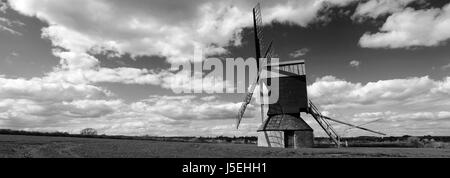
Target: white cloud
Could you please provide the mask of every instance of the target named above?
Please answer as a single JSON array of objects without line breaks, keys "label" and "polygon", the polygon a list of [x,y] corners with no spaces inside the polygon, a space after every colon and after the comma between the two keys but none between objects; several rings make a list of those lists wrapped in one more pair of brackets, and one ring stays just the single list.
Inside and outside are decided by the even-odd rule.
[{"label": "white cloud", "polygon": [[0,12],[5,13],[6,13],[6,11],[8,8],[8,4],[6,2],[0,1]]},{"label": "white cloud", "polygon": [[208,96],[206,97],[202,97],[201,100],[206,101],[213,101],[217,99],[217,96]]},{"label": "white cloud", "polygon": [[[448,129],[450,126],[450,118],[449,111],[438,111],[406,112],[390,112],[362,113],[357,115],[352,119],[352,123],[365,124],[364,127],[374,128],[374,129],[388,134],[389,135],[397,135],[395,136],[410,135],[420,136],[427,135],[445,135],[449,134]],[[356,134],[356,132],[362,132],[355,129],[351,130],[352,134]]]},{"label": "white cloud", "polygon": [[13,122],[17,122],[29,120],[30,124],[46,124],[46,122],[55,122],[67,124],[74,120],[82,118],[99,118],[115,112],[115,110],[123,103],[119,100],[79,100],[67,102],[68,101],[42,101],[26,99],[2,99],[0,102],[0,119],[7,119]]},{"label": "white cloud", "polygon": [[[18,52],[14,51],[13,51],[8,54],[10,55],[7,55],[4,59],[4,60],[7,64],[11,64],[15,61],[13,60],[20,56],[20,54]],[[1,76],[0,76],[0,78],[5,78]]]},{"label": "white cloud", "polygon": [[425,123],[429,122],[433,122],[441,120],[449,120],[450,118],[450,112],[448,111],[437,111],[431,112],[427,111],[421,112],[415,112],[401,113],[388,111],[386,112],[363,113],[360,113],[355,115],[353,120],[359,122],[364,122],[377,120],[378,122],[391,123],[395,123],[397,124],[407,122]]},{"label": "white cloud", "polygon": [[341,7],[345,6],[354,1],[354,0],[299,0],[295,1],[269,1],[264,4],[263,16],[270,22],[274,21],[299,25],[305,27],[315,21],[319,21],[323,19],[323,17],[319,17],[318,13],[325,8],[335,6]]},{"label": "white cloud", "polygon": [[12,20],[2,17],[0,17],[0,23],[5,24],[7,26],[24,26],[26,25],[22,22],[16,20]]},{"label": "white cloud", "polygon": [[[105,134],[154,135],[229,135],[252,134],[259,124],[259,106],[252,104],[249,108],[244,123],[245,127],[240,131],[231,128],[241,103],[222,101],[217,96],[153,96],[130,104],[116,98],[106,90],[85,84],[55,83],[34,79],[1,79],[0,84],[0,120],[3,127],[18,129],[46,131],[65,131],[76,133],[83,128],[92,127]],[[412,133],[429,134],[423,128],[435,122],[445,122],[450,116],[448,108],[450,104],[450,77],[440,81],[432,80],[427,77],[379,81],[365,84],[353,83],[330,76],[319,79],[308,87],[311,99],[320,107],[325,109],[324,114],[340,120],[358,124],[379,119],[384,119],[370,125],[370,128],[393,134],[400,135]],[[337,127],[339,131],[347,127]],[[412,128],[408,128],[416,125],[424,125]],[[440,133],[446,133],[445,130],[439,130]],[[318,127],[313,121],[312,126]]]},{"label": "white cloud", "polygon": [[353,67],[358,68],[361,64],[361,62],[356,60],[354,60],[350,62],[350,66]]},{"label": "white cloud", "polygon": [[17,52],[14,51],[10,53],[10,56],[14,57],[18,57],[20,54]]},{"label": "white cloud", "polygon": [[434,113],[432,112],[421,112],[402,114],[394,115],[388,118],[388,120],[393,121],[405,120],[412,121],[410,120],[424,121],[422,120],[428,121],[444,119],[450,119],[449,115],[450,116],[448,111],[442,111]]},{"label": "white cloud", "polygon": [[[200,74],[199,71],[192,75],[190,71],[182,71],[177,73],[169,72],[161,72],[160,74],[161,86],[166,89],[169,89],[175,91],[186,91],[190,93],[196,93],[197,91],[209,93],[223,93],[227,91],[234,91],[236,87],[229,80],[225,80],[220,77],[215,76],[211,75],[203,76],[204,73]],[[196,77],[201,75],[202,77]]]},{"label": "white cloud", "polygon": [[62,82],[51,82],[43,80],[44,79],[34,78],[29,80],[23,79],[10,79],[0,78],[0,98],[15,99],[25,99],[45,101],[71,101],[77,99],[100,99],[108,97],[112,95],[109,91],[92,85],[78,84],[73,84]]},{"label": "white cloud", "polygon": [[8,27],[4,26],[3,27],[0,23],[0,31],[3,31],[8,32],[14,35],[22,36],[22,33],[16,31]]},{"label": "white cloud", "polygon": [[306,55],[310,50],[307,48],[303,48],[298,50],[297,50],[291,53],[290,56],[294,58],[296,58]]},{"label": "white cloud", "polygon": [[64,81],[72,83],[88,84],[105,82],[112,83],[135,84],[146,84],[159,85],[163,76],[168,75],[168,72],[164,71],[157,73],[155,71],[144,69],[128,68],[122,67],[124,68],[113,68],[115,69],[107,68],[102,68],[83,70],[84,69],[70,70],[63,70],[59,69],[49,73],[44,77],[45,80],[52,81]]},{"label": "white cloud", "polygon": [[77,118],[81,117],[88,118],[96,118],[104,116],[108,114],[116,112],[116,110],[121,108],[123,104],[123,102],[119,100],[77,100],[75,101],[68,102],[64,102],[63,101],[62,106],[67,108],[58,109],[56,109],[60,111],[64,111],[62,114],[72,118]]},{"label": "white cloud", "polygon": [[3,31],[8,32],[14,35],[20,36],[24,35],[13,28],[23,26],[25,25],[22,22],[18,21],[11,21],[11,20],[6,18],[0,17],[0,31]]},{"label": "white cloud", "polygon": [[[129,68],[125,67],[117,68],[112,68],[96,67],[83,69],[85,65],[89,66],[89,63],[80,62],[79,65],[69,65],[73,69],[66,69],[58,68],[51,72],[45,75],[44,80],[53,82],[62,81],[70,83],[79,84],[111,83],[133,84],[146,85],[157,85],[162,87],[162,88],[174,91],[189,91],[189,93],[193,93],[197,91],[213,93],[222,93],[226,91],[234,90],[235,86],[229,81],[217,78],[211,75],[201,77],[197,77],[186,71],[177,72],[173,72],[166,70],[157,70],[159,71],[145,69]],[[71,60],[73,64],[76,60]],[[86,64],[83,66],[80,64]],[[75,68],[77,66],[80,68]]]},{"label": "white cloud", "polygon": [[[85,128],[97,128],[101,134],[111,134],[144,135],[144,134],[173,136],[184,135],[215,135],[220,133],[213,133],[218,125],[232,125],[240,103],[221,101],[215,96],[202,97],[190,96],[155,96],[132,103],[127,103],[119,99],[108,90],[85,83],[77,82],[73,83],[50,77],[26,79],[8,79],[0,75],[0,125],[5,128],[38,131],[61,131],[76,133]],[[221,130],[220,135],[238,135],[243,133],[233,129],[227,131]],[[208,120],[208,124],[196,123],[201,126],[192,125],[195,121]],[[252,111],[254,107],[250,106],[247,117],[252,117]],[[133,72],[122,74],[126,76],[134,76]],[[211,126],[210,122],[218,122]],[[85,75],[92,77],[89,73]]]},{"label": "white cloud", "polygon": [[450,63],[441,67],[443,71],[444,70],[450,69]]},{"label": "white cloud", "polygon": [[206,1],[179,1],[175,3],[164,1],[131,1],[126,3],[121,1],[106,1],[102,0],[94,1],[89,0],[79,1],[68,0],[64,1],[27,1],[18,0],[10,2],[13,9],[28,15],[37,17],[47,22],[51,25],[44,29],[43,35],[52,40],[54,45],[63,47],[73,52],[84,52],[101,49],[107,49],[116,51],[121,54],[129,52],[132,56],[149,55],[155,55],[167,57],[170,62],[178,62],[188,60],[193,52],[194,46],[201,46],[207,54],[225,53],[224,46],[235,43],[239,44],[239,34],[243,26],[250,25],[251,19],[240,18],[251,13],[222,2],[215,3]]},{"label": "white cloud", "polygon": [[[72,83],[88,84],[102,82],[110,82],[130,84],[145,84],[160,85],[167,89],[173,87],[180,89],[193,86],[183,80],[189,76],[181,74],[172,74],[164,70],[159,72],[142,69],[124,68],[109,69],[100,66],[100,61],[92,55],[112,52],[116,55],[129,54],[133,57],[140,56],[158,56],[165,57],[171,63],[178,63],[192,59],[195,46],[202,49],[206,56],[214,54],[225,54],[227,46],[237,46],[241,44],[241,33],[244,27],[251,27],[252,23],[251,9],[257,2],[243,1],[236,2],[227,0],[219,1],[204,1],[200,0],[168,2],[163,0],[151,1],[141,1],[137,0],[125,2],[117,0],[112,1],[102,0],[93,1],[89,0],[54,0],[44,2],[35,0],[15,0],[9,2],[12,9],[29,16],[34,16],[50,24],[42,30],[42,37],[50,39],[55,47],[60,47],[54,50],[53,54],[61,59],[60,64],[55,70],[48,73],[45,79],[51,81],[56,81],[60,80]],[[262,4],[264,20],[265,23],[276,21],[284,23],[290,23],[305,26],[319,19],[318,12],[328,6],[344,6],[352,0],[323,0],[285,1],[269,1]],[[215,82],[213,78],[208,78],[204,80],[196,80],[195,88],[200,86],[205,89],[222,88],[224,83]],[[174,79],[178,85],[174,86]]]},{"label": "white cloud", "polygon": [[[141,102],[134,103],[132,107],[139,111],[153,113],[165,116],[166,117],[177,120],[210,120],[233,119],[237,116],[237,112],[242,104],[240,103],[227,102],[216,100],[211,100],[207,101],[199,99],[195,96],[181,96],[177,97],[169,96],[151,96],[150,98]],[[246,117],[253,117],[255,107],[251,105],[248,110]]]},{"label": "white cloud", "polygon": [[372,18],[376,18],[380,16],[389,14],[401,11],[409,4],[413,2],[419,0],[368,0],[370,1],[360,2],[355,11],[353,18],[364,18],[368,17]]},{"label": "white cloud", "polygon": [[380,32],[374,33],[367,33],[362,36],[359,43],[362,47],[371,48],[406,48],[418,46],[437,46],[447,41],[450,37],[450,4],[448,4],[441,9],[437,8],[422,10],[415,10],[412,8],[407,8],[399,12],[397,12],[388,17],[384,25],[380,28]]},{"label": "white cloud", "polygon": [[63,82],[52,82],[37,78],[28,79],[7,79],[0,77],[0,120],[2,120],[2,127],[7,127],[23,129],[24,128],[33,128],[45,125],[49,127],[61,124],[70,127],[71,122],[77,122],[77,119],[84,118],[95,118],[102,117],[115,112],[123,103],[119,100],[110,100],[113,95],[109,91],[95,86],[83,84],[74,84]]},{"label": "white cloud", "polygon": [[[98,129],[102,134],[155,135],[177,136],[182,135],[227,135],[240,134],[235,129],[223,130],[219,133],[212,133],[219,125],[232,127],[236,113],[241,103],[226,102],[210,98],[207,102],[195,96],[152,96],[147,99],[132,103],[126,103],[120,100],[78,99],[70,101],[42,101],[30,99],[8,99],[0,98],[0,119],[2,127],[25,130],[46,131],[64,131],[72,133],[77,133],[82,129],[88,127]],[[244,127],[248,130],[247,123],[243,123]],[[252,111],[255,107],[250,106],[249,111]],[[252,117],[251,112],[246,117]]]},{"label": "white cloud", "polygon": [[373,118],[380,117],[385,115],[389,115],[394,114],[390,111],[385,111],[387,112],[368,112],[355,114],[354,117],[359,118]]},{"label": "white cloud", "polygon": [[308,87],[309,95],[312,99],[327,109],[336,108],[362,107],[367,106],[382,106],[387,107],[393,105],[400,105],[405,106],[415,104],[419,104],[426,107],[434,107],[438,104],[448,104],[450,96],[450,76],[441,81],[437,81],[433,80],[428,77],[401,79],[388,80],[384,80],[376,82],[370,82],[366,84],[357,83],[353,83],[330,76],[322,77]]},{"label": "white cloud", "polygon": [[[59,0],[55,1],[16,0],[10,2],[12,8],[24,14],[37,17],[47,22],[51,25],[44,29],[43,36],[51,39],[54,45],[63,47],[74,52],[83,52],[109,49],[116,51],[120,54],[129,53],[133,56],[152,55],[167,57],[170,62],[177,62],[189,60],[192,55],[195,46],[202,47],[207,55],[225,53],[227,45],[240,45],[242,28],[251,26],[251,9],[256,2],[212,1],[184,1],[169,2],[160,0],[154,1],[132,1],[124,2],[116,0],[112,1],[99,0],[95,1],[87,0],[79,1],[69,0],[63,1]],[[280,21],[305,26],[317,19],[318,12],[328,5],[342,6],[347,4],[353,0],[308,0],[306,1],[270,1],[263,3],[263,14],[265,22]]]}]

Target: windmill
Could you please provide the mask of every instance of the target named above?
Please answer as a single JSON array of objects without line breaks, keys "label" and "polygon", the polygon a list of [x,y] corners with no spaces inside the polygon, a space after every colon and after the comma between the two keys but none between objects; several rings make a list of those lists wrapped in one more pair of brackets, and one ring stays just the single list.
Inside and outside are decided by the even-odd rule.
[{"label": "windmill", "polygon": [[[263,28],[260,4],[258,4],[253,10],[254,33],[258,73],[256,79],[251,85],[248,92],[244,98],[244,101],[238,113],[236,125],[238,129],[245,112],[252,99],[257,85],[259,84],[260,88],[259,96],[262,102],[264,96],[262,89],[265,83],[270,83],[271,80],[275,79],[279,81],[278,92],[279,96],[273,101],[269,101],[267,115],[264,110],[265,103],[261,102],[261,117],[262,123],[258,131],[258,146],[267,147],[297,148],[306,147],[313,147],[314,141],[313,129],[302,119],[301,113],[305,113],[311,115],[330,138],[333,143],[339,147],[341,138],[331,124],[331,122],[345,125],[377,134],[384,135],[385,134],[324,116],[308,97],[307,92],[306,69],[304,60],[299,60],[275,63],[271,61],[273,54],[273,45],[272,41],[268,46],[264,42]],[[263,66],[264,59],[267,64]]]}]

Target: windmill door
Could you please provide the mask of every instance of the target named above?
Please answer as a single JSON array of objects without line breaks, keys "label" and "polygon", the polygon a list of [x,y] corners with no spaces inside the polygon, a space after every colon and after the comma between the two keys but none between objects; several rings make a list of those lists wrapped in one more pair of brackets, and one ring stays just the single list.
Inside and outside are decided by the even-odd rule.
[{"label": "windmill door", "polygon": [[285,148],[294,148],[294,131],[285,131]]}]

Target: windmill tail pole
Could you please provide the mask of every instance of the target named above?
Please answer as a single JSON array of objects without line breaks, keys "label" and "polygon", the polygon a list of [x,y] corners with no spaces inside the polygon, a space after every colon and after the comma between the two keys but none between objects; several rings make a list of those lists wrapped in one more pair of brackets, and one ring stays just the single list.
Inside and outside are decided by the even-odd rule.
[{"label": "windmill tail pole", "polygon": [[375,131],[365,128],[358,126],[343,122],[338,120],[332,119],[328,117],[326,117],[324,116],[325,119],[338,123],[352,127],[356,128],[370,132],[381,135],[385,136],[386,134],[379,132]]}]

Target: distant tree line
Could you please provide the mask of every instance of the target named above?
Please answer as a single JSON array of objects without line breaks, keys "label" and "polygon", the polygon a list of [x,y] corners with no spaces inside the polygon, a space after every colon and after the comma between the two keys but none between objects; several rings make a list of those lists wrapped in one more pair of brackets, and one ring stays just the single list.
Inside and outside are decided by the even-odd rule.
[{"label": "distant tree line", "polygon": [[149,136],[134,136],[112,135],[99,135],[97,130],[90,128],[86,128],[81,131],[80,134],[72,134],[65,132],[46,132],[28,131],[5,129],[0,129],[0,135],[15,135],[38,136],[61,137],[71,137],[88,138],[111,139],[141,140],[159,141],[172,142],[186,142],[209,143],[224,143],[247,144],[256,144],[257,137],[228,137],[224,136],[214,137],[171,137]]}]

